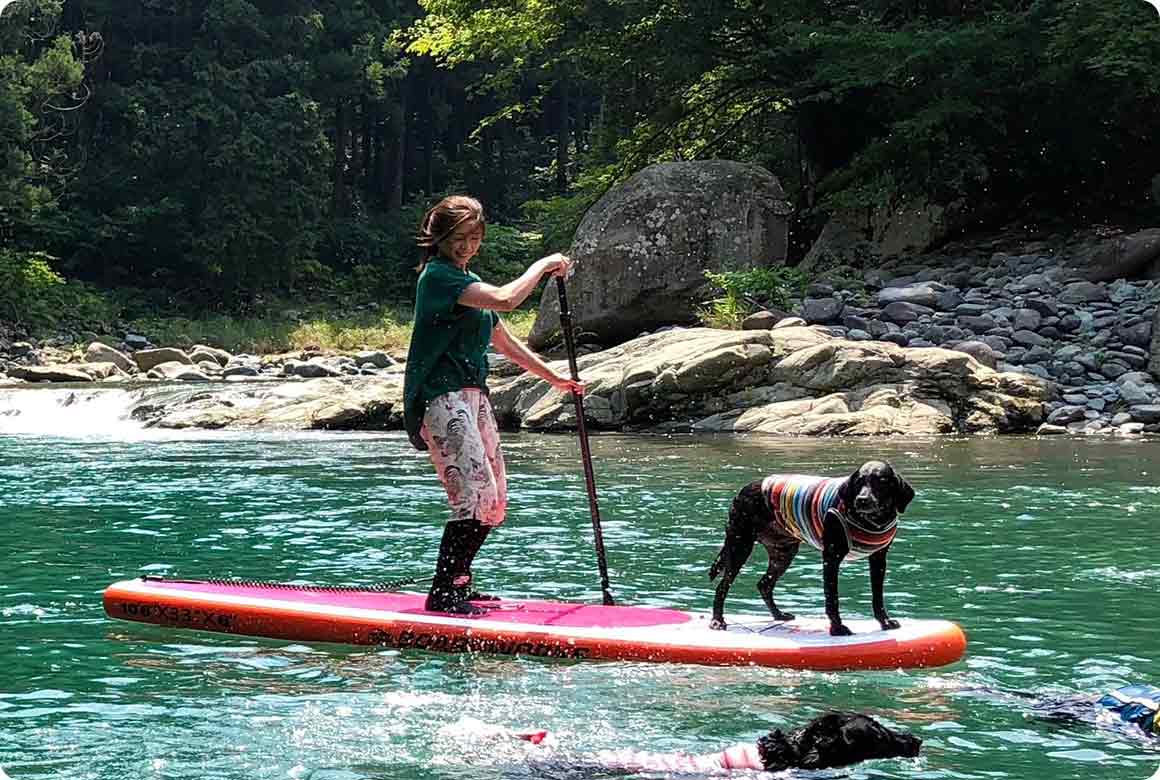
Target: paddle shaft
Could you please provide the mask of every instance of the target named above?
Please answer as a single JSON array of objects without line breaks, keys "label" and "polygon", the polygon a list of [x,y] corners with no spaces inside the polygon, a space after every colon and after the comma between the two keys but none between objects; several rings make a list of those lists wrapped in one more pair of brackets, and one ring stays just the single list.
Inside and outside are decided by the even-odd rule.
[{"label": "paddle shaft", "polygon": [[[601,523],[597,501],[594,474],[588,437],[582,395],[573,391],[573,398],[592,523],[604,605],[610,606],[615,604],[611,593]],[[560,320],[565,342],[572,380],[579,381],[579,377],[571,316],[568,305],[564,279],[556,276],[558,296],[560,308]]]}]

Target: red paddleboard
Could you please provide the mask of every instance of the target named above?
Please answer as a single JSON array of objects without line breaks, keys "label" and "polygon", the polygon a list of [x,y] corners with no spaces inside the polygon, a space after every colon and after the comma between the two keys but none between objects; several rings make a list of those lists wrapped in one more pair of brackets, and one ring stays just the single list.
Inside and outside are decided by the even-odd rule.
[{"label": "red paddleboard", "polygon": [[525,656],[718,665],[749,665],[821,670],[891,669],[940,666],[960,660],[966,650],[966,637],[957,624],[940,620],[902,620],[901,628],[883,632],[874,620],[847,620],[854,636],[832,638],[825,618],[802,618],[782,623],[758,616],[727,616],[728,631],[710,630],[708,616],[671,609],[635,606],[611,606],[532,600],[474,601],[487,612],[478,616],[460,616],[424,611],[425,596],[418,594],[251,582],[169,580],[148,577],[114,583],[104,593],[105,612],[113,618],[174,627],[297,641],[386,646],[446,652],[472,652]]}]

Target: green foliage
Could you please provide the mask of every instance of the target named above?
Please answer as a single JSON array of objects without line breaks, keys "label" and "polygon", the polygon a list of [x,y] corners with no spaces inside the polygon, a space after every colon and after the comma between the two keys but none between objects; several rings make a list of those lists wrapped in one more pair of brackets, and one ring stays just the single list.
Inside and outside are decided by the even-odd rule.
[{"label": "green foliage", "polygon": [[6,13],[0,24],[0,149],[0,237],[16,223],[30,218],[53,203],[71,169],[67,166],[68,149],[58,142],[72,135],[71,112],[79,108],[76,96],[84,74],[83,64],[75,56],[70,38],[66,35],[51,35],[62,6],[53,0],[23,0]]},{"label": "green foliage", "polygon": [[616,181],[617,169],[610,165],[602,165],[586,172],[577,179],[571,193],[542,199],[531,199],[523,205],[524,216],[534,225],[541,236],[539,251],[546,253],[557,251],[564,252],[571,246],[577,229],[585,214]]},{"label": "green foliage", "polygon": [[748,315],[767,307],[788,309],[794,300],[805,290],[806,280],[802,272],[794,268],[780,267],[760,267],[739,271],[705,272],[705,277],[718,296],[703,303],[701,311],[701,321],[713,328],[736,329]]},{"label": "green foliage", "polygon": [[120,312],[119,307],[89,286],[73,281],[67,281],[51,267],[52,258],[45,254],[0,250],[0,318],[26,327],[37,333],[74,327],[104,330],[112,326]]},{"label": "green foliage", "polygon": [[521,275],[533,261],[540,256],[538,251],[542,238],[538,233],[524,231],[514,227],[497,224],[488,224],[486,238],[482,245],[477,259],[473,261],[472,268],[481,278],[490,283],[500,285],[505,284]]},{"label": "green foliage", "polygon": [[[21,0],[5,9],[0,44],[0,245],[18,251],[48,251],[68,278],[143,291],[129,307],[263,316],[264,301],[306,297],[334,306],[410,300],[414,282],[414,231],[433,194],[458,190],[481,196],[492,222],[477,268],[489,281],[507,282],[539,254],[567,249],[584,214],[609,187],[654,161],[724,158],[760,163],[775,173],[798,208],[795,254],[834,210],[872,211],[917,195],[935,203],[957,201],[1004,220],[1029,211],[1086,218],[1156,207],[1150,197],[1159,170],[1160,32],[1152,11],[1138,0],[982,0],[972,3],[664,0],[552,0],[499,4],[467,0],[422,0],[148,3],[129,14],[120,0],[90,0],[62,15],[62,0]],[[723,318],[736,318],[750,293],[723,294]]]}]

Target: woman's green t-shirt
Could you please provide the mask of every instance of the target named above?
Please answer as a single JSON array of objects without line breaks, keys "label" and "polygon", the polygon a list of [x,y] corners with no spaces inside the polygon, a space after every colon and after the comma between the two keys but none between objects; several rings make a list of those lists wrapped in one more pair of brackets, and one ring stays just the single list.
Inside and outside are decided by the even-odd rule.
[{"label": "woman's green t-shirt", "polygon": [[414,323],[405,372],[404,393],[404,415],[406,428],[413,444],[420,449],[426,448],[418,434],[428,402],[445,393],[471,387],[485,390],[488,371],[487,349],[490,345],[492,331],[499,321],[498,313],[459,304],[457,299],[469,285],[482,280],[474,273],[460,268],[445,258],[438,256],[427,262],[417,281]]}]

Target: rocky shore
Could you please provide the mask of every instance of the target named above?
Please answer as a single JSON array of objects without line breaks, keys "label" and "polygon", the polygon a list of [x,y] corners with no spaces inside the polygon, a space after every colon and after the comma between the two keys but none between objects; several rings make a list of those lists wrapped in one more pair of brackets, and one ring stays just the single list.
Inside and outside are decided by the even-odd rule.
[{"label": "rocky shore", "polygon": [[1074,258],[1037,250],[1033,244],[1020,253],[1000,251],[928,267],[914,260],[873,270],[853,285],[841,282],[813,284],[796,310],[807,322],[825,326],[830,333],[859,342],[881,340],[909,347],[939,346],[968,352],[985,365],[1049,380],[1057,389],[1039,433],[1160,433],[1160,390],[1155,382],[1160,371],[1160,307],[1160,280],[1089,281],[1099,270],[1072,262]]},{"label": "rocky shore", "polygon": [[[737,431],[804,435],[978,432],[1104,434],[1160,433],[1159,344],[1160,280],[1093,281],[1092,268],[1080,268],[1054,246],[996,240],[890,263],[863,273],[844,268],[816,272],[804,298],[785,311],[763,311],[749,318],[741,331],[672,327],[582,356],[579,366],[590,388],[585,410],[596,428],[665,431]],[[84,350],[57,342],[14,341],[0,333],[0,385],[35,383],[215,383],[203,392],[167,396],[166,404],[143,403],[131,413],[146,424],[168,427],[398,428],[403,356],[370,351],[341,355],[312,351],[269,356],[234,355],[208,345],[181,350],[154,346],[137,333],[90,343]],[[571,403],[540,381],[498,360],[492,378],[493,401],[506,426],[549,431],[573,426]]]}]

